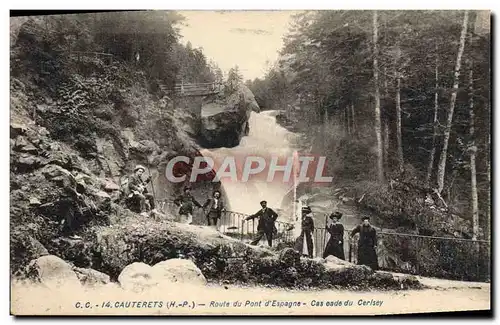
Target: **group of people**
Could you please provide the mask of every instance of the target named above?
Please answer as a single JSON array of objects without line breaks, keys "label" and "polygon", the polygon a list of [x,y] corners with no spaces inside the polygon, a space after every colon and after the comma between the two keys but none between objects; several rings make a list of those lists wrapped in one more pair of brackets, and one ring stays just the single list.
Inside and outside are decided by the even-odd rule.
[{"label": "group of people", "polygon": [[[195,207],[203,209],[205,212],[207,224],[218,229],[218,224],[222,214],[225,210],[225,206],[221,196],[221,192],[217,190],[213,193],[212,197],[208,198],[202,206],[191,193],[191,188],[187,186],[183,188],[183,193],[174,200],[174,204],[180,207],[178,213],[184,223],[191,224],[193,221],[193,213]],[[147,187],[151,180],[150,176],[143,178],[146,168],[141,165],[137,165],[134,169],[134,173],[124,180],[122,186],[122,194],[125,198],[128,207],[138,213],[155,210],[155,200],[153,195],[148,192]]]},{"label": "group of people", "polygon": [[[359,233],[357,258],[358,264],[366,265],[375,270],[378,269],[378,260],[376,252],[377,242],[377,236],[375,228],[369,223],[369,217],[362,217],[362,223],[353,229],[349,237],[350,242],[354,236]],[[270,247],[272,247],[272,242],[277,232],[275,222],[278,216],[276,212],[269,208],[266,201],[260,201],[261,209],[257,212],[245,218],[243,222],[257,218],[259,219],[256,238],[250,244],[255,245],[265,236]],[[330,234],[330,238],[325,247],[323,254],[323,259],[331,255],[340,259],[345,260],[344,247],[344,228],[340,221],[343,213],[335,212],[329,216],[330,222],[326,227],[326,231]],[[313,238],[315,226],[311,208],[308,205],[301,208],[301,233],[295,241],[294,249],[298,251],[302,254],[311,258],[314,258],[314,245]]]},{"label": "group of people", "polygon": [[[173,201],[179,208],[178,212],[185,223],[189,224],[193,223],[193,213],[195,207],[203,209],[205,213],[207,224],[219,230],[221,216],[226,210],[220,191],[216,190],[210,198],[202,205],[192,195],[190,186],[185,186],[182,194]],[[373,269],[378,269],[378,260],[376,252],[377,242],[377,236],[375,228],[370,223],[368,217],[362,217],[362,223],[353,229],[349,237],[349,243],[355,235],[359,233],[357,258],[358,264],[368,265]],[[134,170],[134,174],[128,178],[128,198],[140,211],[155,209],[154,197],[145,188],[152,178],[147,176],[146,180],[141,179],[145,171],[145,167],[138,165]],[[269,246],[272,247],[273,241],[277,234],[276,222],[278,215],[275,211],[267,206],[267,200],[260,201],[261,209],[255,213],[242,220],[243,224],[249,220],[258,219],[257,234],[250,244],[257,245],[265,236]],[[344,247],[344,227],[340,222],[343,213],[335,212],[329,215],[330,222],[326,226],[326,231],[330,234],[330,238],[325,247],[323,254],[323,259],[331,255],[341,259],[345,260]],[[311,258],[315,255],[313,237],[315,227],[311,207],[303,206],[301,210],[301,233],[295,241],[294,249]]]},{"label": "group of people", "polygon": [[[350,244],[353,237],[359,233],[357,256],[357,263],[368,266],[375,270],[378,269],[378,259],[376,251],[377,245],[377,238],[376,229],[369,223],[369,217],[366,216],[362,218],[362,223],[354,228],[351,232],[349,238]],[[323,252],[323,258],[330,256],[334,256],[345,261],[344,246],[344,226],[339,222],[343,214],[337,211],[329,215],[330,222],[325,227],[330,236]],[[301,233],[295,243],[295,249],[304,254],[312,258],[314,251],[313,237],[314,229],[314,221],[310,207],[304,206],[302,209],[302,214]]]}]

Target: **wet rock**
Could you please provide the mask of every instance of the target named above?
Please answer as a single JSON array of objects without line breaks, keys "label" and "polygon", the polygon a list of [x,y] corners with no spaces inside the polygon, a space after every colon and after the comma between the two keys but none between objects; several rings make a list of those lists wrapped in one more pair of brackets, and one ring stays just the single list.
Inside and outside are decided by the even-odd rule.
[{"label": "wet rock", "polygon": [[76,273],[72,270],[72,266],[58,257],[53,255],[46,255],[33,260],[28,267],[28,273],[31,278],[50,288],[56,288],[72,286],[80,287],[81,285]]},{"label": "wet rock", "polygon": [[204,285],[208,282],[201,271],[192,261],[185,259],[171,259],[158,263],[153,266],[155,272],[159,272],[169,279],[171,275],[175,280],[177,282],[195,284]]},{"label": "wet rock", "polygon": [[107,275],[101,272],[88,268],[74,268],[74,270],[78,278],[83,285],[95,286],[100,285],[105,285],[109,283],[110,283],[110,277]]}]

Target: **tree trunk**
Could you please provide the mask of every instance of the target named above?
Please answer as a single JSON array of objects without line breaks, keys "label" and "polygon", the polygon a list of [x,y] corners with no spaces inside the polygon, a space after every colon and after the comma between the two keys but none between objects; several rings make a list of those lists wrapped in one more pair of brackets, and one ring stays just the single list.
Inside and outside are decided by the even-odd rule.
[{"label": "tree trunk", "polygon": [[398,70],[396,73],[396,112],[397,124],[396,128],[397,146],[398,160],[399,170],[402,171],[404,165],[403,152],[402,137],[401,107],[400,89],[401,85],[401,76]]},{"label": "tree trunk", "polygon": [[383,154],[382,142],[381,127],[380,101],[378,63],[378,30],[377,11],[374,11],[373,16],[373,44],[374,48],[373,65],[374,85],[375,89],[375,130],[377,142],[377,170],[378,180],[382,182],[384,181]]},{"label": "tree trunk", "polygon": [[468,19],[468,11],[466,11],[464,15],[463,24],[460,39],[460,44],[457,55],[457,59],[454,74],[454,81],[453,88],[450,101],[450,106],[448,114],[447,121],[444,133],[443,147],[442,149],[438,166],[438,175],[437,180],[438,188],[438,192],[441,193],[443,189],[444,185],[444,181],[446,168],[447,152],[452,125],[453,117],[458,88],[460,72],[462,55],[463,55],[465,44],[465,40],[467,31]]},{"label": "tree trunk", "polygon": [[383,126],[383,148],[384,168],[384,169],[386,176],[388,172],[390,172],[389,156],[388,151],[389,153],[389,123],[388,121],[384,121]]},{"label": "tree trunk", "polygon": [[436,141],[438,130],[438,112],[439,106],[438,101],[439,93],[438,95],[439,79],[439,71],[438,66],[439,62],[438,45],[436,42],[436,47],[435,70],[435,82],[434,105],[433,131],[431,152],[430,154],[426,180],[426,186],[429,187],[430,185],[430,181],[432,174],[435,156],[436,150]]},{"label": "tree trunk", "polygon": [[[471,184],[472,213],[473,229],[473,234],[472,239],[476,241],[479,233],[479,223],[478,200],[478,195],[476,173],[476,152],[477,150],[475,144],[475,125],[474,120],[475,116],[474,111],[474,104],[473,71],[473,61],[471,57],[472,52],[471,50],[468,61],[469,77],[469,99],[470,135],[470,146],[469,150],[470,156]],[[469,36],[469,47],[472,48],[472,34],[470,31]]]},{"label": "tree trunk", "polygon": [[352,129],[353,135],[356,131],[355,114],[354,106],[355,105],[351,104],[351,108],[352,124]]},{"label": "tree trunk", "polygon": [[344,110],[346,115],[347,134],[350,135],[351,133],[350,121],[349,112],[349,108],[347,105]]}]

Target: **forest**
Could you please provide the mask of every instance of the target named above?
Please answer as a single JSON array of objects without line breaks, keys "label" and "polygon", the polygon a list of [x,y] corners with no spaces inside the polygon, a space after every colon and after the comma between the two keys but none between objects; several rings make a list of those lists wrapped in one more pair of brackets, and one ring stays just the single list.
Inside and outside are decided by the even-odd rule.
[{"label": "forest", "polygon": [[458,236],[476,239],[488,239],[490,219],[490,138],[491,129],[490,80],[490,46],[489,13],[474,11],[310,11],[295,15],[277,62],[273,64],[264,78],[246,81],[262,109],[279,109],[285,125],[305,133],[312,139],[314,151],[329,154],[328,168],[335,178],[334,188],[347,187],[353,195],[362,199],[357,205],[383,216],[388,224],[408,230],[420,229],[419,233],[439,235],[435,222],[426,222],[421,197],[434,203],[443,218],[459,217],[472,223],[472,228]]}]

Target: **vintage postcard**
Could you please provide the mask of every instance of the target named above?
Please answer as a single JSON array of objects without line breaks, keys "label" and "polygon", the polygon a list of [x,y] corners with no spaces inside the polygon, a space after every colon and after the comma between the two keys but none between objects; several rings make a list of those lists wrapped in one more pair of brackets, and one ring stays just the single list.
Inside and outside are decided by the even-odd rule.
[{"label": "vintage postcard", "polygon": [[166,10],[43,14],[10,13],[10,309],[12,315],[310,315],[383,315],[478,311],[491,314],[491,57],[490,11],[461,10],[181,11]]}]

